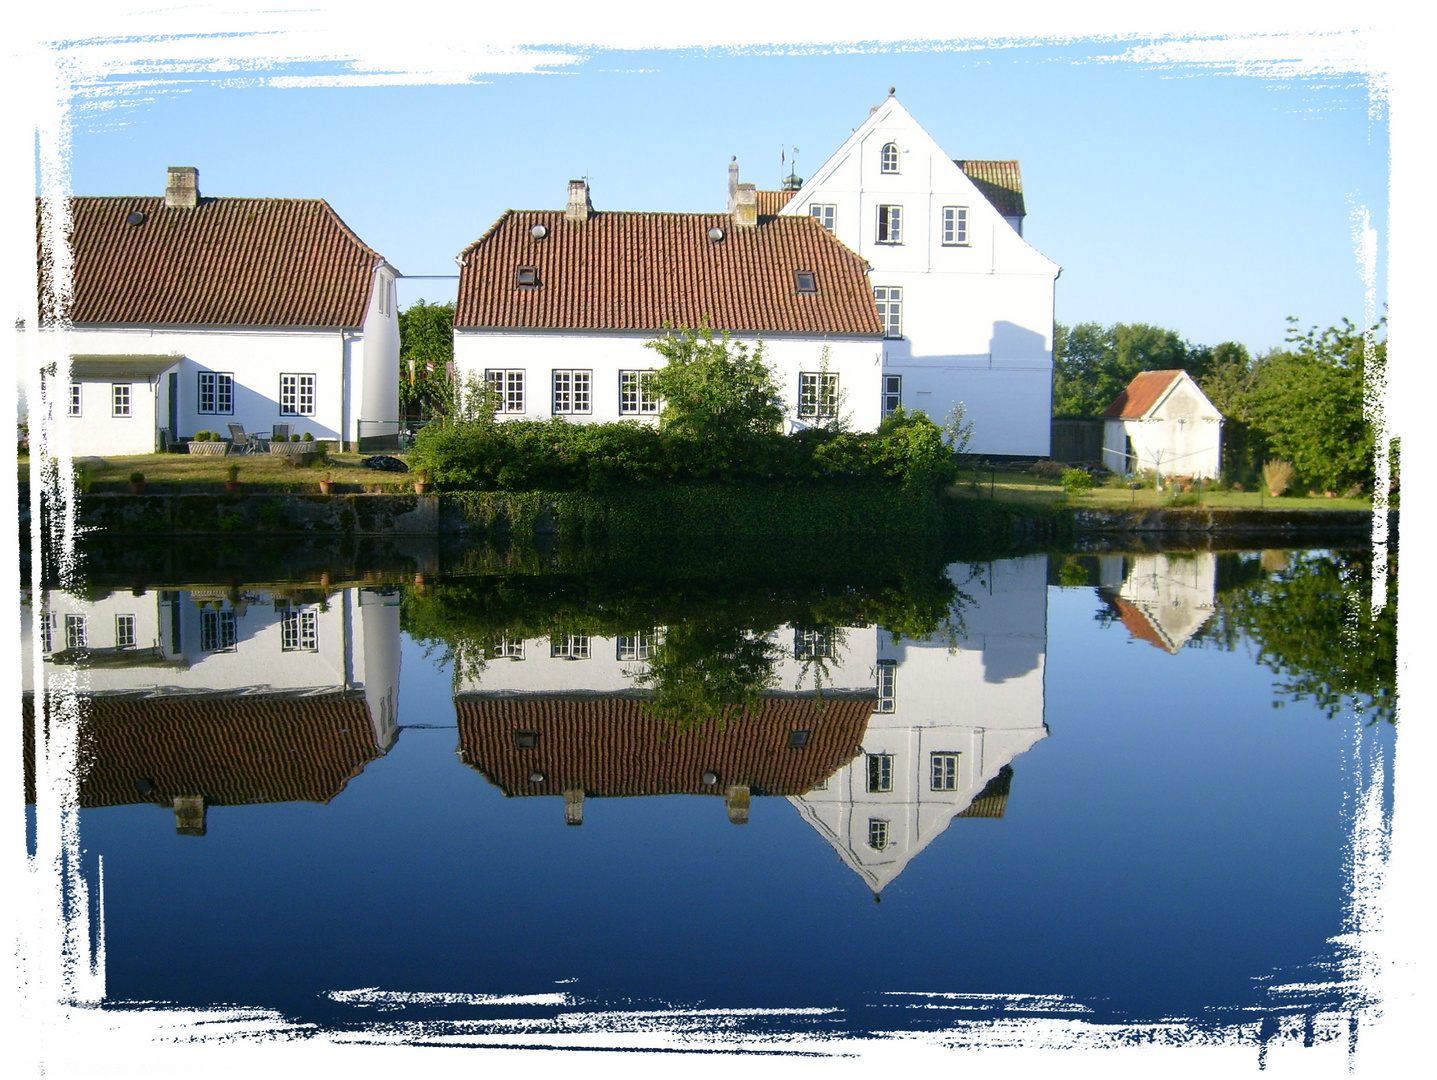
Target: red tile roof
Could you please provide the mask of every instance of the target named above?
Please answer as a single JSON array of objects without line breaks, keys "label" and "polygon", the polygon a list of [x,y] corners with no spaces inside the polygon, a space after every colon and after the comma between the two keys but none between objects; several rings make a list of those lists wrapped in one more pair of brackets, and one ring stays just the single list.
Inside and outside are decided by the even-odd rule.
[{"label": "red tile roof", "polygon": [[1139,607],[1123,599],[1114,597],[1108,601],[1117,611],[1124,626],[1134,639],[1144,641],[1170,654],[1175,654],[1177,650],[1154,622],[1150,616]]},{"label": "red tile roof", "polygon": [[[542,695],[515,697],[464,695],[455,698],[461,759],[510,796],[559,795],[565,790],[582,789],[594,797],[672,794],[723,794],[728,784],[744,784],[770,795],[801,795],[850,761],[861,744],[874,703],[874,694],[831,694],[820,703],[810,696],[763,697],[756,713],[733,716],[723,728],[710,723],[682,732],[649,715],[642,697],[623,695]],[[809,730],[808,744],[800,749],[787,746],[791,729]],[[537,746],[527,749],[516,746],[516,731],[538,732]],[[718,774],[718,783],[706,787],[700,778],[709,769]],[[542,783],[530,780],[535,772],[544,774]]]},{"label": "red tile roof", "polygon": [[1108,418],[1139,419],[1153,407],[1175,378],[1183,374],[1182,370],[1162,370],[1139,373],[1101,415]]},{"label": "red tile roof", "polygon": [[[482,238],[464,251],[454,325],[461,328],[528,328],[660,331],[667,325],[696,327],[705,320],[715,330],[880,336],[882,331],[863,261],[809,217],[761,217],[754,227],[735,226],[729,214],[598,212],[582,223],[568,222],[563,211],[507,211]],[[793,275],[798,269],[816,273],[817,295],[799,295]],[[538,287],[518,288],[515,277],[520,266],[535,267]],[[538,224],[549,230],[545,239],[535,239],[529,231]],[[724,239],[715,243],[706,236],[711,228],[723,229]]]},{"label": "red tile roof", "polygon": [[955,159],[955,163],[1003,216],[1025,216],[1025,209],[1019,161],[1014,160],[998,161]]},{"label": "red tile roof", "polygon": [[[177,795],[203,795],[211,806],[299,801],[327,803],[382,752],[376,744],[368,707],[361,692],[311,695],[178,695],[159,697],[92,696],[79,698],[82,712],[80,806],[87,807],[150,803],[169,807]],[[34,695],[23,694],[26,799],[34,801]],[[141,779],[151,787],[146,795],[136,785]]]},{"label": "red tile roof", "polygon": [[756,190],[757,202],[757,212],[759,216],[768,216],[777,215],[780,211],[791,199],[796,192],[792,190]]},{"label": "red tile roof", "polygon": [[[70,318],[77,324],[303,327],[357,327],[363,325],[380,256],[360,240],[322,199],[202,198],[194,209],[166,208],[162,197],[75,197],[70,200],[73,218],[74,292]],[[46,267],[40,262],[42,309],[44,305]],[[136,212],[144,218],[135,226],[126,220]]]}]

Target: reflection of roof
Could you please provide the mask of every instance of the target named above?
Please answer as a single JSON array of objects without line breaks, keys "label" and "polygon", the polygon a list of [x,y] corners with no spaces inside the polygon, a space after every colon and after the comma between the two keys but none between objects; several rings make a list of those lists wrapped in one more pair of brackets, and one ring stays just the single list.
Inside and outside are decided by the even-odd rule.
[{"label": "reflection of roof", "polygon": [[1133,638],[1144,641],[1174,655],[1177,650],[1143,608],[1121,598],[1110,598],[1110,602],[1117,610],[1123,624],[1128,630]]},{"label": "reflection of roof", "polygon": [[955,163],[999,212],[1006,217],[1025,216],[1025,210],[1019,161],[1013,160],[974,160],[956,159]]},{"label": "reflection of roof", "polygon": [[[79,698],[82,716],[80,806],[87,807],[151,803],[168,807],[176,796],[201,795],[212,805],[305,801],[327,803],[365,766],[380,755],[363,692],[338,692],[300,696],[277,694],[247,695],[180,694],[169,696],[100,695]],[[34,801],[34,696],[23,694],[26,799]]]},{"label": "reflection of roof", "polygon": [[1181,369],[1140,372],[1107,408],[1100,414],[1105,417],[1123,419],[1140,419],[1153,407],[1176,378],[1184,373]]},{"label": "reflection of roof", "polygon": [[[322,199],[202,198],[195,208],[166,208],[164,197],[74,197],[69,201],[73,217],[74,295],[70,316],[75,323],[259,326],[361,326],[364,321],[379,255],[365,245]],[[128,224],[138,214],[140,223]]]},{"label": "reflection of roof", "polygon": [[[715,330],[878,335],[882,332],[863,261],[808,216],[761,217],[755,226],[738,226],[728,214],[600,212],[579,223],[567,220],[564,211],[507,211],[488,232],[463,252],[454,325],[458,328],[506,327],[661,331],[665,326],[696,327],[705,322]],[[814,272],[818,292],[802,295],[796,289],[795,271]],[[520,288],[516,275],[521,266],[535,269],[536,285]],[[710,229],[723,230],[720,241],[709,240]],[[530,229],[543,225],[547,233],[536,239]]]},{"label": "reflection of roof", "polygon": [[1003,818],[1006,808],[1006,802],[1010,789],[1013,770],[1010,765],[1004,765],[1000,770],[985,786],[965,809],[954,817],[981,818]]},{"label": "reflection of roof", "polygon": [[[865,734],[875,695],[833,693],[819,701],[811,696],[784,695],[761,698],[756,714],[739,713],[721,728],[713,722],[682,732],[649,715],[644,697],[629,695],[538,695],[518,697],[462,695],[455,698],[461,758],[509,795],[556,795],[579,788],[596,797],[671,794],[722,794],[729,784],[747,785],[758,794],[801,795],[852,759]],[[791,730],[810,732],[803,748],[789,747]],[[520,747],[518,732],[538,733],[532,748]],[[705,786],[701,779],[707,770],[717,774],[717,783]],[[535,773],[544,775],[541,782],[530,781]]]}]

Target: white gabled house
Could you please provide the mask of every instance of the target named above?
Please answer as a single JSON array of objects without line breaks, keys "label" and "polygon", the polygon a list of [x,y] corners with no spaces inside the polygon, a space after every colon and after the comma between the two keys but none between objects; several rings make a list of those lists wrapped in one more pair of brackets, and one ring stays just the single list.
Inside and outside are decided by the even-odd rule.
[{"label": "white gabled house", "polygon": [[1022,239],[1024,204],[1018,162],[952,160],[891,94],[777,211],[784,216],[813,217],[865,260],[884,333],[880,379],[871,392],[924,412],[941,425],[960,400],[974,429],[970,453],[1047,456],[1050,444],[1054,284],[1061,269]]},{"label": "white gabled house", "polygon": [[[170,168],[165,197],[72,197],[73,294],[64,349],[70,368],[68,393],[49,393],[54,421],[66,423],[72,454],[144,454],[205,428],[227,436],[231,422],[251,432],[269,433],[276,424],[289,424],[293,433],[356,443],[366,422],[394,422],[398,416],[398,327],[394,268],[360,240],[322,199],[200,197],[197,169]],[[41,260],[41,306],[45,311],[48,285]]]},{"label": "white gabled house", "polygon": [[1184,369],[1140,372],[1102,414],[1104,419],[1104,465],[1113,472],[1123,474],[1151,471],[1160,477],[1189,476],[1197,479],[1217,477],[1220,473],[1222,415]]}]

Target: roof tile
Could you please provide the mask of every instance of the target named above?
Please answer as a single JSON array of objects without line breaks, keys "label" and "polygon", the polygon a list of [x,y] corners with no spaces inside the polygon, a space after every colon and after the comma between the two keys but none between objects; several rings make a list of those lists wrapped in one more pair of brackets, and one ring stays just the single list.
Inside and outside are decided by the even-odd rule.
[{"label": "roof tile", "polygon": [[981,160],[955,159],[955,163],[1004,217],[1025,216],[1025,208],[1019,162],[1015,160]]},{"label": "roof tile", "polygon": [[1180,369],[1140,372],[1102,413],[1103,417],[1119,419],[1140,419],[1154,406],[1174,380],[1184,372]]}]

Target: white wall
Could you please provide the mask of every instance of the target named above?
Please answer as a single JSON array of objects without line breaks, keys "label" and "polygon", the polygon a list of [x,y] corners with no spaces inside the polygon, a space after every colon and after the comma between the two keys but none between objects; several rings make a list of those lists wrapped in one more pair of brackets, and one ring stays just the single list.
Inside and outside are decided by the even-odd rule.
[{"label": "white wall", "polygon": [[398,318],[396,272],[383,263],[375,272],[375,284],[365,322],[362,342],[355,344],[360,375],[355,381],[356,391],[350,413],[357,421],[397,421],[399,417],[399,392],[398,387],[400,342]]},{"label": "white wall", "polygon": [[1105,464],[1116,472],[1120,470],[1114,463],[1121,457],[1125,436],[1131,439],[1136,461],[1120,471],[1154,471],[1164,477],[1188,475],[1198,479],[1217,477],[1220,471],[1221,416],[1187,375],[1183,375],[1176,384],[1143,419],[1105,422]]},{"label": "white wall", "polygon": [[[165,375],[160,375],[157,380],[116,378],[74,380],[81,390],[81,414],[77,417],[64,416],[63,420],[69,427],[72,456],[131,455],[154,453],[158,448],[158,428],[164,424],[156,418],[162,395],[160,391]],[[112,408],[112,386],[117,383],[130,386],[130,416],[114,416]],[[68,398],[62,395],[55,405],[57,411],[66,410]]]},{"label": "white wall", "polygon": [[[806,216],[815,202],[836,206],[835,235],[872,265],[872,286],[902,288],[902,337],[885,341],[885,371],[904,376],[904,407],[924,409],[940,425],[959,400],[975,425],[971,453],[1046,455],[1050,447],[1053,293],[1058,267],[1029,245],[895,99],[889,98],[798,191],[781,213]],[[946,246],[941,242],[944,206],[968,208],[968,243]],[[876,241],[879,205],[903,207],[902,244],[881,244]],[[899,173],[887,175],[880,170],[881,148],[891,141],[899,146]]]},{"label": "white wall", "polygon": [[[592,414],[568,416],[579,422],[608,422],[635,417],[619,415],[619,371],[662,368],[665,359],[645,344],[658,336],[651,333],[626,333],[456,330],[454,351],[456,374],[462,380],[472,373],[482,379],[486,369],[524,369],[527,403],[522,418],[543,419],[552,415],[552,373],[556,368],[591,371]],[[797,417],[799,372],[818,372],[825,343],[829,350],[828,371],[839,375],[840,393],[846,395],[844,409],[854,429],[871,430],[879,421],[881,383],[880,344],[876,339],[823,339],[774,336],[763,338],[764,357],[773,369],[784,402],[793,418]],[[753,348],[754,338],[733,337]]]}]

